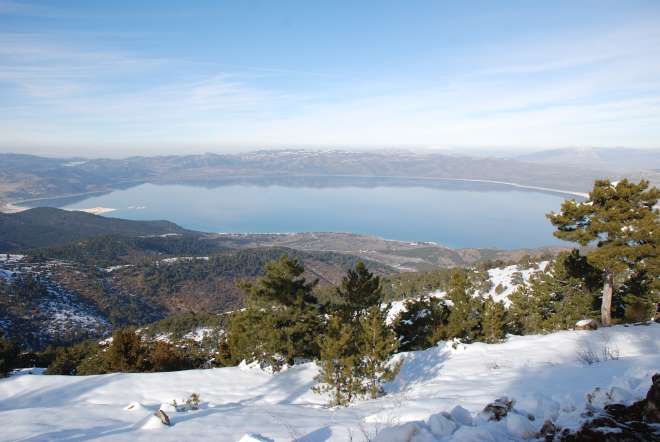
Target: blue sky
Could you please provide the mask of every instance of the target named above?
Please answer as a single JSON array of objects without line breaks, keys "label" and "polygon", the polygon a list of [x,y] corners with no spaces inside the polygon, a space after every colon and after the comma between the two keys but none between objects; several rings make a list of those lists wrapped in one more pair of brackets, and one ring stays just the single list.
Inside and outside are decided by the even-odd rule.
[{"label": "blue sky", "polygon": [[284,147],[415,147],[469,149],[530,149],[573,146],[660,147],[660,1],[445,2],[441,1],[152,1],[42,1],[0,0],[0,150],[63,155],[123,155]]}]

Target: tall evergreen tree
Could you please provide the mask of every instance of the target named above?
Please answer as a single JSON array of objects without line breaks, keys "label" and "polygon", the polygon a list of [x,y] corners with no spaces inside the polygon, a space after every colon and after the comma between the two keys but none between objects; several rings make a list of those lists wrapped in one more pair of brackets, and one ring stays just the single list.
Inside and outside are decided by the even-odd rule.
[{"label": "tall evergreen tree", "polygon": [[544,322],[551,310],[551,300],[548,294],[534,288],[537,281],[537,277],[533,276],[529,280],[529,285],[522,285],[516,288],[509,297],[511,304],[508,311],[509,322],[508,327],[514,334],[524,334],[537,333],[542,331],[545,323]]},{"label": "tall evergreen tree", "polygon": [[398,349],[398,341],[394,332],[386,324],[388,309],[381,309],[379,305],[371,306],[361,321],[360,353],[361,363],[360,371],[365,381],[367,392],[371,398],[375,398],[382,394],[382,385],[386,382],[392,381],[399,372],[400,364],[392,367],[388,365],[389,357]]},{"label": "tall evergreen tree", "polygon": [[641,180],[637,185],[625,179],[617,183],[612,183],[608,180],[597,180],[586,202],[579,203],[574,200],[568,200],[563,203],[559,213],[549,213],[548,217],[557,230],[555,234],[558,238],[579,243],[584,246],[595,245],[587,254],[588,262],[602,271],[604,280],[602,292],[601,311],[601,321],[604,326],[610,326],[612,301],[617,279],[627,279],[627,273],[650,269],[657,266],[660,243],[660,224],[658,218],[659,212],[654,208],[660,196],[660,190],[654,187],[650,189],[648,181]]},{"label": "tall evergreen tree", "polygon": [[316,306],[317,300],[313,294],[313,290],[319,280],[308,282],[303,275],[304,267],[298,260],[290,258],[284,254],[280,259],[268,262],[265,267],[265,274],[254,283],[246,282],[240,285],[247,295],[246,303],[253,306],[269,306],[278,305],[303,310],[311,306]]},{"label": "tall evergreen tree", "polygon": [[361,355],[355,352],[355,336],[353,328],[348,324],[344,324],[340,316],[335,315],[330,318],[325,331],[320,340],[320,347],[319,374],[316,379],[320,383],[313,389],[320,393],[329,392],[332,398],[330,404],[334,406],[346,406],[355,398],[365,394],[365,387],[362,381],[361,364]]},{"label": "tall evergreen tree", "polygon": [[292,260],[285,255],[279,259],[268,263],[265,269],[265,275],[253,283],[245,283],[240,286],[246,294],[246,308],[232,315],[229,327],[229,352],[233,358],[255,361],[278,370],[285,364],[293,364],[296,358],[317,358],[319,353],[317,336],[321,333],[321,323],[318,303],[313,291],[317,281],[310,282],[305,279],[303,266],[296,260]]},{"label": "tall evergreen tree", "polygon": [[473,297],[473,288],[465,272],[456,269],[451,277],[447,297],[453,304],[450,311],[447,327],[447,334],[449,338],[458,338],[466,342],[471,342],[477,339],[481,335],[480,324],[480,300]]},{"label": "tall evergreen tree", "polygon": [[398,367],[389,367],[386,363],[399,344],[396,335],[386,322],[388,308],[381,308],[382,291],[379,278],[367,270],[363,263],[358,263],[354,269],[348,272],[337,292],[340,303],[332,310],[325,332],[320,340],[321,353],[319,362],[320,372],[317,379],[320,383],[315,390],[322,392],[332,392],[333,396],[332,405],[347,405],[356,397],[368,394],[372,397],[376,397],[382,392],[382,383],[392,379],[398,371]]},{"label": "tall evergreen tree", "polygon": [[399,339],[400,345],[399,350],[404,351],[422,350],[434,346],[441,340],[446,338],[447,332],[446,327],[449,314],[449,310],[441,298],[424,296],[418,299],[411,299],[405,302],[405,309],[394,319],[394,329]]},{"label": "tall evergreen tree", "polygon": [[113,340],[107,352],[107,358],[111,371],[128,372],[143,371],[145,368],[145,360],[146,350],[143,346],[140,336],[131,328],[118,329],[113,334]]},{"label": "tall evergreen tree", "polygon": [[380,305],[383,297],[381,283],[379,277],[370,272],[362,261],[358,261],[354,269],[349,269],[346,276],[342,278],[341,284],[336,291],[336,296],[340,301],[339,309],[346,320],[357,324],[361,316],[365,314],[366,310],[375,305]]},{"label": "tall evergreen tree", "polygon": [[481,315],[481,326],[482,338],[489,343],[496,343],[502,341],[506,335],[506,310],[503,304],[495,301],[489,296],[483,301]]}]

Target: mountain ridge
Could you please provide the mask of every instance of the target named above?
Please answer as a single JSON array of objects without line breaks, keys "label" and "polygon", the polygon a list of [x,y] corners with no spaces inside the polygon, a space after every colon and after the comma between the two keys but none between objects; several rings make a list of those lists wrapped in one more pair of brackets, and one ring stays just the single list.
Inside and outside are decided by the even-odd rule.
[{"label": "mountain ridge", "polygon": [[513,182],[520,185],[552,188],[565,191],[583,192],[590,189],[595,178],[620,179],[619,175],[598,168],[581,166],[537,164],[516,159],[496,158],[478,158],[441,152],[383,151],[305,150],[262,150],[235,154],[178,155],[116,159],[49,158],[24,155],[0,154],[0,203],[14,203],[18,201],[120,189],[143,183],[162,184],[207,184],[229,179],[265,177],[326,176],[349,176],[442,179],[456,179]]}]

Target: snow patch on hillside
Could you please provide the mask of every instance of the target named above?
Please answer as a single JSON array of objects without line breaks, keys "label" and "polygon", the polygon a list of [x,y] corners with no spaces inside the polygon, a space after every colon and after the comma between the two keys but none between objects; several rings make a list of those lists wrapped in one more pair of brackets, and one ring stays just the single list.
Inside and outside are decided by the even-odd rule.
[{"label": "snow patch on hillside", "polygon": [[[491,283],[491,290],[485,295],[491,297],[498,302],[503,302],[507,308],[512,304],[508,297],[521,285],[515,281],[514,277],[518,272],[524,283],[528,282],[533,274],[544,271],[549,263],[548,261],[542,261],[537,264],[539,268],[531,268],[520,270],[517,265],[513,265],[499,268],[495,268],[488,270],[489,279]],[[498,293],[498,286],[503,290]]]},{"label": "snow patch on hillside", "polygon": [[47,319],[44,324],[44,328],[48,334],[55,336],[63,335],[75,329],[88,330],[99,330],[99,333],[104,330],[110,330],[111,324],[105,318],[98,314],[94,306],[84,302],[74,295],[61,287],[54,285],[48,288],[48,292],[49,296],[40,304],[40,308]]},{"label": "snow patch on hillside", "polygon": [[[406,303],[412,299],[418,299],[416,298],[394,301],[390,303],[390,309],[387,314],[386,323],[388,324],[392,324],[400,313],[407,311]],[[446,296],[446,292],[438,290],[426,294],[428,297],[435,298],[443,298]]]},{"label": "snow patch on hillside", "polygon": [[0,254],[0,263],[16,263],[22,261],[25,257],[25,255],[17,254]]},{"label": "snow patch on hillside", "polygon": [[197,342],[201,342],[207,337],[212,335],[216,333],[216,329],[209,327],[199,327],[194,330],[184,335],[182,339],[188,339]]},{"label": "snow patch on hillside", "polygon": [[206,261],[210,260],[208,256],[198,256],[200,257],[192,256],[182,256],[184,257],[179,257],[165,258],[158,261],[158,263],[171,264],[181,261],[187,262],[199,260],[204,260]]}]

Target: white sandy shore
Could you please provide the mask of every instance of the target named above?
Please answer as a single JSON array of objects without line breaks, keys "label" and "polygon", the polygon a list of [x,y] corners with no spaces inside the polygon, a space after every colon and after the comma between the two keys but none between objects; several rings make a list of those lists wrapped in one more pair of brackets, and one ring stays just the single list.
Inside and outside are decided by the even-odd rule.
[{"label": "white sandy shore", "polygon": [[92,207],[94,208],[74,209],[68,209],[74,211],[79,211],[97,215],[115,211],[116,209],[112,208],[102,207]]}]

